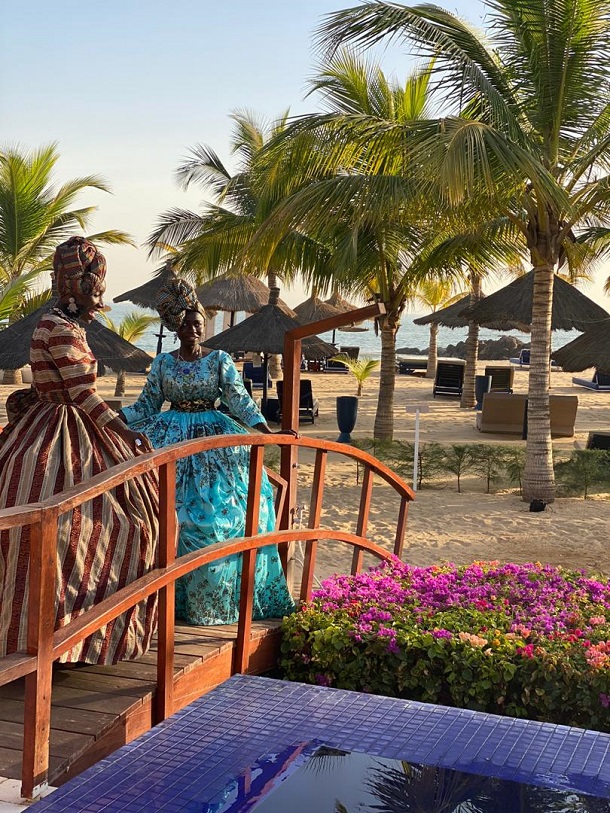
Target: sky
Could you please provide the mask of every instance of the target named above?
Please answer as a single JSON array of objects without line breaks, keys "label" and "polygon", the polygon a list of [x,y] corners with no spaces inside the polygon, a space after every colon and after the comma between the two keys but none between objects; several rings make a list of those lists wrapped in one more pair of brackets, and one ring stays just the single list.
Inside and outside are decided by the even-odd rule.
[{"label": "sky", "polygon": [[[162,212],[173,207],[198,210],[204,194],[195,186],[185,192],[177,184],[173,172],[198,142],[213,147],[231,170],[235,165],[229,150],[232,111],[249,110],[271,121],[288,109],[295,115],[320,110],[315,97],[304,98],[318,62],[313,35],[326,14],[357,4],[357,0],[156,0],[20,0],[0,0],[0,144],[32,149],[55,141],[60,157],[55,178],[59,182],[92,174],[100,175],[112,189],[112,196],[93,189],[82,194],[78,204],[99,206],[87,232],[116,228],[131,233],[139,247],[106,247],[108,299],[148,280],[160,262],[149,258],[144,243]],[[404,45],[393,43],[375,53],[387,75],[403,80],[412,66]],[[482,0],[461,0],[444,6],[482,27],[484,8]],[[608,308],[610,301],[602,295],[603,274],[598,274],[595,286],[585,291]],[[299,287],[281,294],[293,306],[306,296]]]}]

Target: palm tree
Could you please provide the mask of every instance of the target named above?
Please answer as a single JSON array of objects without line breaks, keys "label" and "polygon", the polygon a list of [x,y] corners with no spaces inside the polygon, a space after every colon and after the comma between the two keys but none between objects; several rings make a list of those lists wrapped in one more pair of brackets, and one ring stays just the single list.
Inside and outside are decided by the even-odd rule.
[{"label": "palm tree", "polygon": [[[462,292],[454,295],[454,284],[452,280],[434,279],[429,278],[421,281],[412,294],[410,298],[413,303],[421,306],[434,313],[441,307],[447,306],[463,296]],[[429,325],[429,343],[426,378],[435,378],[438,354],[438,324],[432,321]]]},{"label": "palm tree", "polygon": [[459,18],[433,5],[406,7],[395,3],[373,2],[331,14],[319,32],[331,51],[346,44],[371,45],[390,35],[415,41],[419,49],[433,55],[450,114],[412,127],[407,151],[414,165],[427,166],[420,189],[434,190],[450,205],[481,204],[480,219],[495,214],[509,218],[519,232],[535,273],[534,300],[532,309],[527,452],[523,499],[550,502],[555,496],[549,414],[549,358],[551,347],[551,315],[554,274],[564,256],[571,267],[587,258],[576,234],[580,229],[604,227],[610,219],[610,180],[607,169],[610,144],[610,108],[607,91],[610,75],[610,0],[593,3],[571,0],[494,0],[489,15],[489,42]]},{"label": "palm tree", "polygon": [[327,113],[302,117],[273,139],[263,153],[273,168],[279,166],[293,181],[293,189],[275,207],[248,248],[249,261],[255,263],[271,253],[287,234],[296,232],[307,236],[314,244],[325,247],[328,255],[326,262],[300,269],[308,286],[326,288],[339,286],[346,294],[379,299],[387,312],[378,320],[382,344],[379,394],[374,430],[375,438],[391,439],[393,432],[393,405],[395,382],[395,338],[409,294],[415,282],[436,271],[424,262],[441,230],[438,211],[431,209],[424,197],[414,192],[402,149],[386,150],[380,158],[375,152],[375,131],[393,130],[428,113],[430,68],[418,71],[401,86],[389,81],[378,66],[345,52],[326,63],[313,83],[313,91],[322,92]]},{"label": "palm tree", "polygon": [[342,363],[354,377],[357,383],[357,397],[362,395],[364,383],[372,374],[376,368],[380,365],[380,361],[372,358],[366,357],[355,359],[346,354],[339,354],[331,359]]},{"label": "palm tree", "polygon": [[[79,194],[88,189],[110,190],[99,177],[94,175],[73,179],[61,185],[54,184],[53,176],[59,156],[54,144],[24,153],[16,148],[0,149],[0,279],[14,280],[27,273],[29,281],[33,281],[37,275],[52,268],[52,259],[55,247],[77,231],[84,229],[97,207],[72,208]],[[121,231],[111,230],[87,236],[94,243],[135,245],[128,235]]]},{"label": "palm tree", "polygon": [[[105,183],[96,175],[77,178],[60,185],[54,184],[53,175],[59,156],[54,144],[24,153],[16,148],[0,149],[0,283],[5,285],[21,278],[26,284],[11,289],[22,293],[16,300],[10,316],[11,321],[23,315],[27,297],[39,275],[52,270],[52,259],[55,247],[77,231],[85,228],[96,207],[72,208],[78,195],[85,190],[91,188],[109,191]],[[102,243],[135,245],[125,232],[111,230],[88,236],[93,242]],[[5,371],[5,382],[19,384],[22,376],[18,371]]]},{"label": "palm tree", "polygon": [[[107,327],[129,342],[134,343],[143,335],[150,326],[159,323],[159,318],[139,311],[134,310],[125,315],[122,320],[118,325],[103,311],[101,315]],[[117,377],[114,395],[119,398],[125,394],[126,382],[125,371],[120,369],[117,373]]]},{"label": "palm tree", "polygon": [[[286,126],[286,113],[270,125],[248,112],[238,111],[231,115],[234,125],[231,144],[232,153],[238,157],[238,169],[233,175],[211,147],[199,145],[192,149],[189,159],[179,166],[176,174],[184,190],[195,182],[213,197],[213,202],[204,204],[201,214],[175,208],[163,213],[147,242],[151,254],[165,251],[169,245],[176,250],[173,263],[177,273],[190,277],[194,283],[199,284],[220,274],[240,272],[245,248],[273,207],[275,200],[282,197],[283,187],[278,190],[268,177],[264,196],[260,194],[255,167],[266,144]],[[321,247],[311,244],[304,235],[288,235],[264,261],[249,268],[250,274],[265,275],[269,289],[278,287],[278,274],[285,280],[293,279],[299,267],[320,261]],[[278,366],[272,376],[279,377],[279,360],[274,355],[270,363]]]}]

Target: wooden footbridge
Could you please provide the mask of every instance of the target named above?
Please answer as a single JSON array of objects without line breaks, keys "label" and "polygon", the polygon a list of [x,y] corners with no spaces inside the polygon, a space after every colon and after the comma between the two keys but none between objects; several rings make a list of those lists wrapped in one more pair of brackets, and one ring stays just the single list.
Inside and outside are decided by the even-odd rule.
[{"label": "wooden footbridge", "polygon": [[[0,658],[0,776],[22,778],[22,795],[32,799],[46,782],[58,785],[115,750],[237,672],[265,673],[275,666],[279,649],[279,621],[252,622],[255,559],[258,548],[276,543],[286,568],[290,546],[298,541],[306,545],[298,599],[305,601],[310,597],[319,540],[337,540],[353,547],[352,572],[360,571],[365,550],[384,560],[391,555],[366,537],[374,477],[379,477],[395,489],[399,510],[393,552],[400,557],[406,527],[408,506],[414,495],[405,482],[372,456],[346,445],[307,438],[297,439],[289,436],[241,435],[192,440],[149,453],[113,468],[70,490],[39,503],[0,510],[0,530],[29,525],[31,530],[27,650]],[[55,572],[58,516],[134,477],[158,469],[160,488],[159,566],[54,632]],[[228,446],[250,446],[249,487],[244,538],[218,543],[176,559],[175,469],[178,460],[192,454]],[[191,627],[176,625],[174,618],[175,580],[200,566],[236,552],[243,555],[239,621],[232,627]],[[159,592],[158,634],[153,649],[138,660],[110,666],[62,666],[57,659],[82,640],[154,592]],[[286,521],[292,482],[273,474],[279,528],[272,533],[257,535],[264,449],[276,443],[294,468],[299,446],[316,451],[307,529],[294,529]],[[329,453],[357,460],[363,469],[359,513],[354,534],[321,526],[326,466]]]}]

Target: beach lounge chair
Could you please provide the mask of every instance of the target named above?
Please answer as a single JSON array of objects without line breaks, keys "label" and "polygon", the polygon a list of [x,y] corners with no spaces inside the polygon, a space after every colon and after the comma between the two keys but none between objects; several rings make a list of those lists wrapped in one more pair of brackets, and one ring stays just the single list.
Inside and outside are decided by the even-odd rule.
[{"label": "beach lounge chair", "polygon": [[398,358],[397,365],[398,373],[408,375],[425,375],[427,368],[427,356],[412,357],[406,357]]},{"label": "beach lounge chair", "polygon": [[610,450],[610,431],[606,432],[589,432],[588,439],[586,445],[586,449]]},{"label": "beach lounge chair", "polygon": [[601,372],[596,370],[591,380],[575,377],[572,378],[572,383],[579,386],[598,391],[610,391],[610,374]]},{"label": "beach lounge chair", "polygon": [[[299,411],[299,422],[304,421],[309,421],[313,424],[319,413],[319,404],[312,391],[311,380],[307,379],[300,379],[300,386]],[[283,381],[276,381],[276,387],[279,404],[278,417],[278,422],[281,416],[283,396]]]},{"label": "beach lounge chair", "polygon": [[527,400],[527,395],[496,391],[485,393],[483,397],[482,410],[476,414],[476,426],[481,432],[522,435],[524,429]]},{"label": "beach lounge chair", "polygon": [[[243,379],[249,379],[252,383],[252,388],[262,388],[264,381],[264,367],[260,366],[256,366],[251,362],[244,362],[243,367]],[[268,387],[272,387],[272,381],[270,376],[268,374]]]},{"label": "beach lounge chair", "polygon": [[511,364],[519,366],[528,366],[530,363],[530,349],[526,348],[521,350],[518,357],[511,357],[509,360]]},{"label": "beach lounge chair", "polygon": [[511,393],[513,390],[514,374],[514,370],[512,367],[504,366],[486,366],[485,368],[484,375],[492,378],[490,391],[499,391]]},{"label": "beach lounge chair", "polygon": [[438,395],[447,396],[461,397],[463,387],[464,371],[464,363],[451,362],[451,363],[439,361],[437,365],[435,380],[433,387],[433,398]]},{"label": "beach lounge chair", "polygon": [[578,396],[558,395],[550,394],[549,399],[550,413],[551,437],[572,437],[574,434],[575,423],[578,405]]},{"label": "beach lounge chair", "polygon": [[343,354],[354,360],[357,360],[359,356],[360,346],[340,346],[339,351],[340,354]]},{"label": "beach lounge chair", "polygon": [[324,372],[343,373],[348,374],[348,368],[340,361],[330,358],[326,360],[324,368]]}]

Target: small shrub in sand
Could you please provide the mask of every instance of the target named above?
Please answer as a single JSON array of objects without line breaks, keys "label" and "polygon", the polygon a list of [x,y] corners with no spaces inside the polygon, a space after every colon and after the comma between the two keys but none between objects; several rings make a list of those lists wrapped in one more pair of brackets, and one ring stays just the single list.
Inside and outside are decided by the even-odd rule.
[{"label": "small shrub in sand", "polygon": [[325,581],[308,605],[284,620],[281,667],[287,679],[575,726],[610,732],[610,584],[550,565],[481,563],[460,567],[450,564],[425,568],[412,567],[395,559],[358,576],[336,576]]}]

